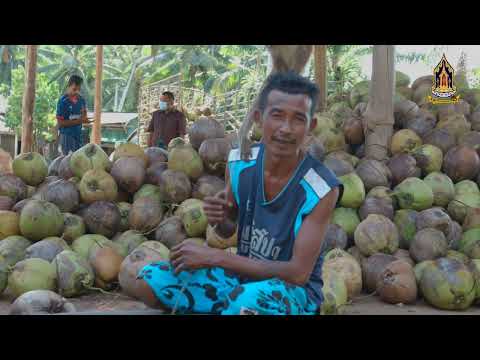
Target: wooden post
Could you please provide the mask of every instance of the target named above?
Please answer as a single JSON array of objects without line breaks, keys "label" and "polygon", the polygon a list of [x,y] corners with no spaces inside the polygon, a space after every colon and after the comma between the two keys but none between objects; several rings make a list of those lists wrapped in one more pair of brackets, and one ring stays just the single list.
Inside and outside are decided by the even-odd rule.
[{"label": "wooden post", "polygon": [[370,99],[363,117],[363,126],[366,140],[365,147],[365,154],[367,158],[373,159],[381,161],[388,159],[388,151],[393,133],[394,117],[393,101],[395,77],[394,66],[394,52],[395,50],[393,45],[375,45],[373,49],[373,54],[372,75],[370,93]]},{"label": "wooden post", "polygon": [[95,92],[94,115],[94,124],[93,122],[91,137],[90,141],[100,146],[101,142],[101,123],[102,101],[102,81],[103,59],[103,45],[97,45],[96,50],[96,69]]},{"label": "wooden post", "polygon": [[22,120],[21,153],[32,152],[33,134],[33,116],[35,101],[36,70],[37,64],[37,45],[26,45],[25,68],[25,85],[22,103]]},{"label": "wooden post", "polygon": [[326,57],[327,45],[314,45],[314,61],[315,81],[320,90],[320,92],[317,107],[317,112],[322,112],[326,110],[327,104],[328,89],[327,76],[327,61]]}]

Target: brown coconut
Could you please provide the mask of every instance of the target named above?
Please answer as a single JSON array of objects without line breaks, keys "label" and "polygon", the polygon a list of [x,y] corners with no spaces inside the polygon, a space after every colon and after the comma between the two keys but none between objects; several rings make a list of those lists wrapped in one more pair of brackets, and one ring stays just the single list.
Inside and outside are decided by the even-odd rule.
[{"label": "brown coconut", "polygon": [[319,161],[323,161],[325,157],[326,153],[325,154],[325,149],[321,140],[320,140],[315,137],[311,136],[307,141],[305,147],[306,151],[314,158]]},{"label": "brown coconut", "polygon": [[466,146],[455,146],[449,150],[445,156],[443,164],[443,170],[448,177],[455,183],[456,183],[462,180],[473,179],[477,176],[480,170],[480,158],[475,150]]},{"label": "brown coconut", "polygon": [[394,209],[391,201],[384,198],[371,197],[367,197],[362,204],[359,210],[359,215],[361,220],[365,219],[371,214],[379,214],[384,216],[392,220],[394,219]]},{"label": "brown coconut", "polygon": [[376,290],[378,281],[382,273],[387,265],[397,260],[397,258],[392,255],[381,253],[376,253],[364,259],[362,268],[363,280],[364,287],[368,292],[372,292]]},{"label": "brown coconut", "polygon": [[416,225],[417,231],[427,228],[433,228],[441,231],[445,235],[447,235],[450,225],[451,219],[449,215],[439,207],[424,210],[418,213],[416,219]]},{"label": "brown coconut", "polygon": [[110,174],[115,180],[119,188],[131,194],[132,194],[139,190],[144,183],[146,171],[144,165],[144,159],[140,159],[136,157],[122,157],[116,160],[111,169]]},{"label": "brown coconut", "polygon": [[456,141],[455,136],[451,134],[445,129],[434,129],[423,136],[423,139],[424,144],[430,144],[435,146],[441,149],[444,155],[452,148],[456,145]]},{"label": "brown coconut", "polygon": [[470,117],[471,129],[475,131],[480,131],[480,111],[478,110],[474,112],[470,115]]},{"label": "brown coconut", "polygon": [[321,249],[321,253],[325,253],[334,248],[339,248],[343,250],[347,248],[348,242],[348,237],[346,233],[339,225],[335,224],[328,224],[326,233],[323,240]]},{"label": "brown coconut", "polygon": [[117,250],[109,246],[93,246],[90,250],[88,259],[95,273],[95,282],[97,286],[108,289],[110,284],[117,281],[121,266],[124,259],[118,252]]},{"label": "brown coconut", "polygon": [[455,221],[451,221],[450,224],[446,237],[449,249],[457,250],[459,245],[459,243],[462,237],[462,228],[460,224],[459,223]]},{"label": "brown coconut", "polygon": [[6,196],[0,196],[0,210],[11,210],[14,204],[15,204],[14,200],[10,197]]},{"label": "brown coconut", "polygon": [[178,204],[191,197],[192,188],[191,183],[187,175],[182,172],[168,169],[163,171],[160,177],[158,185],[163,198],[166,202]]},{"label": "brown coconut", "polygon": [[460,145],[466,146],[475,149],[478,153],[480,150],[480,132],[476,131],[469,131],[460,137],[458,143]]},{"label": "brown coconut", "polygon": [[131,230],[136,230],[142,233],[146,233],[152,231],[158,225],[159,225],[163,217],[163,210],[161,204],[156,200],[151,198],[145,197],[141,197],[134,202],[131,208],[129,215],[129,221]]},{"label": "brown coconut", "polygon": [[343,128],[345,139],[348,144],[354,145],[358,145],[363,143],[365,139],[364,138],[363,126],[362,123],[361,118],[357,117],[349,117],[344,123]]},{"label": "brown coconut", "polygon": [[223,125],[214,119],[210,117],[200,116],[188,129],[189,140],[192,146],[197,150],[199,149],[203,141],[207,139],[220,138],[225,137],[225,130]]},{"label": "brown coconut", "polygon": [[357,174],[362,180],[364,184],[366,191],[368,191],[376,186],[383,186],[390,187],[390,184],[392,175],[389,168],[382,162],[376,160],[370,159],[362,159],[359,163],[355,170]]},{"label": "brown coconut", "polygon": [[417,287],[415,274],[411,265],[402,260],[397,260],[389,264],[388,264],[380,276],[377,285],[378,292],[382,300],[388,303],[394,304],[401,303],[405,304],[414,303],[417,297]]},{"label": "brown coconut", "polygon": [[155,233],[155,239],[165,245],[169,249],[179,244],[183,241],[188,238],[188,236],[183,226],[182,219],[178,216],[172,216],[162,221],[158,227]]},{"label": "brown coconut", "polygon": [[144,183],[147,184],[158,185],[160,181],[160,177],[163,172],[168,168],[166,163],[160,162],[156,162],[151,165],[151,166],[147,168],[145,176],[145,180]]},{"label": "brown coconut", "polygon": [[443,119],[435,126],[440,129],[445,129],[453,135],[454,135],[457,141],[464,134],[471,130],[471,124],[467,120],[464,115],[460,114],[452,114]]},{"label": "brown coconut", "polygon": [[168,151],[158,147],[149,147],[144,150],[145,155],[147,159],[147,167],[149,167],[156,163],[166,163],[168,160]]},{"label": "brown coconut", "polygon": [[435,116],[431,113],[425,110],[421,109],[418,113],[416,117],[406,120],[405,124],[405,128],[409,129],[413,131],[422,138],[436,127],[436,120]]},{"label": "brown coconut", "polygon": [[87,208],[83,217],[86,227],[89,233],[102,235],[108,238],[113,237],[118,231],[120,226],[121,216],[119,209],[114,203],[105,201],[98,201],[93,203]]},{"label": "brown coconut", "polygon": [[409,154],[402,153],[395,155],[388,161],[387,165],[391,173],[392,177],[392,185],[396,185],[400,183],[407,178],[412,177],[420,177],[421,173],[421,169],[417,165],[416,161],[414,157]]},{"label": "brown coconut", "polygon": [[429,260],[434,260],[438,258],[443,257],[446,255],[448,248],[447,240],[444,234],[439,230],[431,228],[424,228],[416,233],[410,245],[409,251],[412,258],[417,263],[422,261]]},{"label": "brown coconut", "polygon": [[193,186],[192,197],[202,200],[209,195],[210,197],[214,196],[221,191],[225,190],[225,181],[217,176],[209,175],[202,175]]},{"label": "brown coconut", "polygon": [[407,122],[408,121],[414,118],[418,115],[419,110],[418,105],[414,102],[410,100],[403,100],[394,103],[394,111],[395,127],[399,129],[404,128]]},{"label": "brown coconut", "polygon": [[326,155],[328,156],[324,159],[323,164],[334,173],[337,177],[345,175],[350,173],[354,171],[354,167],[348,162],[344,160],[333,157],[329,157],[329,155]]},{"label": "brown coconut", "polygon": [[213,139],[207,139],[203,141],[198,151],[199,154],[204,164],[206,171],[212,174],[222,175],[225,173],[225,169],[231,147],[227,139],[223,138],[217,138]]}]

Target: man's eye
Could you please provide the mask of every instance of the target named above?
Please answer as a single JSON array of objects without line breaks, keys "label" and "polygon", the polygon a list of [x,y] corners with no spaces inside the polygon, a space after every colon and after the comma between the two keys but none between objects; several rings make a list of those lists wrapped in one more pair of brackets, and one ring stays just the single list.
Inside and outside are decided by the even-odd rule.
[{"label": "man's eye", "polygon": [[305,123],[305,118],[301,117],[296,117],[295,119],[298,121],[303,123],[304,121]]}]

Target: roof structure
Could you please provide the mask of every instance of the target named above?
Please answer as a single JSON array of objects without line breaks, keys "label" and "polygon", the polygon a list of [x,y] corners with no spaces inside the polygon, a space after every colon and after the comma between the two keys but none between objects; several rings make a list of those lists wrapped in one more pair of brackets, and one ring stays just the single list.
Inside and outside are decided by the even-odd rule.
[{"label": "roof structure", "polygon": [[[124,126],[128,124],[132,120],[138,117],[138,113],[130,113],[110,112],[101,112],[101,125],[104,126],[119,125]],[[93,119],[94,117],[94,112],[88,112],[86,117]]]}]

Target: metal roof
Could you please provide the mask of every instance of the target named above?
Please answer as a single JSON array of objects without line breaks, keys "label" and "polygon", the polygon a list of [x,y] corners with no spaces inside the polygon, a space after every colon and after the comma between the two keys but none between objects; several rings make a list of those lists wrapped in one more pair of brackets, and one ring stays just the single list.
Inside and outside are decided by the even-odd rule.
[{"label": "metal roof", "polygon": [[[138,117],[138,113],[131,113],[109,112],[102,112],[101,115],[101,124],[103,125],[116,124],[120,124],[125,125],[130,121]],[[94,117],[94,112],[88,112],[86,117],[93,119]]]}]

